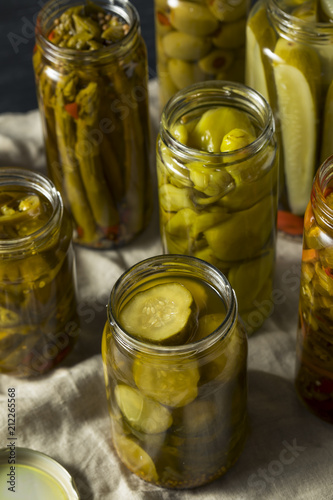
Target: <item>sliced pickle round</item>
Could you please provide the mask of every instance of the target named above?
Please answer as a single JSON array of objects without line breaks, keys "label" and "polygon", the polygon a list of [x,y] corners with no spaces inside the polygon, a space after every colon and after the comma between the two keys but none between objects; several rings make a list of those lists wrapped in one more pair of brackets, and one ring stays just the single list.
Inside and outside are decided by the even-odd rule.
[{"label": "sliced pickle round", "polygon": [[197,397],[198,391],[197,383],[198,383],[200,376],[197,362],[193,360],[186,363],[180,363],[173,359],[162,361],[158,360],[154,361],[145,356],[141,356],[134,361],[133,368],[134,379],[138,388],[146,395],[165,405],[172,407],[179,407],[187,405]]},{"label": "sliced pickle round", "polygon": [[197,310],[195,302],[189,290],[179,283],[175,282],[156,285],[144,291],[138,293],[125,305],[120,314],[119,319],[122,326],[128,333],[153,343],[174,345],[183,343],[192,336],[193,329],[196,324],[196,320]]},{"label": "sliced pickle round", "polygon": [[124,384],[118,384],[115,389],[115,398],[120,409],[125,418],[134,429],[149,434],[155,434],[165,432],[172,424],[172,417],[170,411],[159,403],[142,395],[138,390]]},{"label": "sliced pickle round", "polygon": [[142,478],[147,481],[156,482],[158,481],[158,477],[154,463],[152,459],[145,450],[141,447],[133,440],[115,433],[114,436],[114,444],[120,458],[127,468]]}]

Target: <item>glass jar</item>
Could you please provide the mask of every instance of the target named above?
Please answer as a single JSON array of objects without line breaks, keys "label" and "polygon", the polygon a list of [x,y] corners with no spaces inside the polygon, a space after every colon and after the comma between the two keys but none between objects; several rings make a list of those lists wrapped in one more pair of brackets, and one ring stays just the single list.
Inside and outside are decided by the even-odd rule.
[{"label": "glass jar", "polygon": [[[38,16],[36,30],[36,46],[33,58],[39,105],[43,123],[48,169],[49,175],[62,195],[66,206],[73,217],[75,228],[74,241],[86,246],[100,248],[113,248],[126,244],[146,227],[150,215],[152,202],[151,175],[149,168],[149,125],[147,79],[147,57],[145,45],[140,33],[140,26],[137,11],[129,2],[122,0],[94,0],[85,6],[79,2],[64,0],[52,0],[43,7]],[[125,22],[113,29],[122,31],[123,37],[118,41],[107,40],[104,45],[96,40],[104,40],[109,29],[112,33],[114,18]],[[89,29],[99,32],[91,42]],[[60,26],[71,34],[59,35]],[[100,14],[106,25],[101,28],[99,22]],[[101,32],[110,22],[110,27]]]},{"label": "glass jar", "polygon": [[74,256],[72,245],[72,227],[70,217],[64,209],[61,197],[52,182],[40,174],[26,169],[10,168],[0,168],[0,294],[1,298],[0,313],[0,372],[18,376],[31,376],[43,374],[57,365],[71,350],[77,339],[79,328],[76,310]]},{"label": "glass jar", "polygon": [[241,84],[212,81],[194,85],[176,94],[169,102],[162,113],[160,133],[157,139],[157,167],[160,214],[160,227],[164,252],[191,255],[203,259],[219,268],[227,277],[237,296],[240,314],[246,325],[248,334],[259,328],[272,311],[273,305],[271,297],[275,255],[278,170],[278,158],[272,113],[266,101],[255,91]]},{"label": "glass jar", "polygon": [[304,223],[303,245],[297,342],[297,358],[296,389],[301,398],[310,410],[323,419],[333,423],[333,155],[322,164],[317,172],[313,184],[310,201],[305,212]]},{"label": "glass jar", "polygon": [[[225,277],[214,267],[194,257],[168,255],[154,257],[138,263],[121,276],[112,290],[108,306],[108,318],[103,334],[102,351],[113,442],[121,461],[133,472],[143,479],[163,487],[174,488],[190,488],[212,481],[222,475],[237,459],[244,445],[247,426],[247,339],[242,325],[237,318],[237,302],[234,292]],[[145,293],[149,294],[150,306],[156,308],[150,318],[161,319],[159,326],[166,324],[170,334],[172,318],[180,319],[186,309],[184,294],[190,293],[195,319],[191,326],[195,331],[194,336],[172,338],[167,344],[147,342],[147,337],[154,335],[156,321],[149,321],[145,338],[140,337],[147,312],[142,306]],[[124,315],[133,328],[129,334],[122,326],[122,312],[131,302],[141,306]],[[159,299],[163,302],[162,316],[156,317]],[[162,285],[163,292],[157,292]],[[172,311],[169,317],[165,311]]]},{"label": "glass jar", "polygon": [[333,121],[332,105],[333,99],[333,24],[326,22],[320,14],[320,8],[316,13],[314,3],[280,0],[258,1],[252,9],[247,24],[246,83],[261,93],[271,105],[276,121],[276,127],[281,143],[281,172],[283,177],[281,184],[281,203],[286,210],[298,216],[303,216],[310,196],[311,188],[316,169],[333,151],[333,142],[331,136]]},{"label": "glass jar", "polygon": [[163,0],[155,0],[155,19],[157,66],[161,106],[164,106],[171,97],[179,90],[194,83],[207,80],[230,80],[244,83],[245,61],[245,30],[249,4],[249,0],[191,0],[187,1]]}]

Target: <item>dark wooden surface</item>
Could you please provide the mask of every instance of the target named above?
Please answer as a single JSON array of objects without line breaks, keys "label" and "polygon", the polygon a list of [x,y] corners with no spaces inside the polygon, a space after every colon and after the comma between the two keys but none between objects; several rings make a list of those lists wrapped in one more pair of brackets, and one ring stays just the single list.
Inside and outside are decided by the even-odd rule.
[{"label": "dark wooden surface", "polygon": [[[34,42],[33,26],[38,12],[46,0],[0,0],[0,113],[7,112],[22,112],[37,108],[34,78],[31,59]],[[155,77],[155,50],[154,27],[154,0],[131,0],[138,10],[141,21],[142,33],[146,43],[148,51],[149,77]]]}]

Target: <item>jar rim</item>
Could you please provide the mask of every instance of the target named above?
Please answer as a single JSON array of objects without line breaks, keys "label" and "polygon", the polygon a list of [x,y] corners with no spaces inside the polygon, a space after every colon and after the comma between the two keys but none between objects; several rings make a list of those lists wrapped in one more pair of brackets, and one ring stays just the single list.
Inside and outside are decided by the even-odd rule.
[{"label": "jar rim", "polygon": [[318,211],[320,216],[324,218],[324,223],[332,229],[333,229],[333,209],[327,203],[325,193],[329,183],[333,181],[333,155],[329,156],[319,168],[314,178],[313,187],[311,195],[311,200],[314,207],[315,211]]},{"label": "jar rim", "polygon": [[[238,307],[236,295],[225,275],[217,268],[211,264],[196,257],[177,254],[166,254],[147,258],[133,265],[120,276],[115,283],[111,291],[109,298],[107,312],[108,323],[114,327],[114,331],[121,342],[125,347],[128,346],[138,351],[162,356],[179,355],[188,355],[197,354],[209,348],[219,340],[223,340],[228,337],[238,316]],[[117,319],[116,308],[116,301],[121,288],[128,281],[132,278],[132,274],[136,271],[142,276],[145,271],[153,271],[157,269],[162,273],[167,271],[170,264],[178,267],[177,271],[183,270],[183,275],[186,275],[185,267],[198,270],[202,268],[208,269],[212,276],[224,289],[228,295],[229,305],[224,301],[227,310],[226,315],[222,323],[209,335],[198,341],[180,345],[173,346],[154,344],[141,340],[126,332],[122,327]],[[222,300],[226,298],[221,292],[214,287],[219,294]],[[127,287],[122,293],[127,293],[129,284]]]},{"label": "jar rim", "polygon": [[58,230],[57,223],[62,217],[64,208],[62,199],[60,194],[51,180],[42,173],[18,167],[0,167],[0,186],[19,186],[28,185],[34,190],[44,195],[51,203],[53,210],[46,224],[34,232],[28,235],[12,239],[0,240],[0,249],[3,254],[23,251],[27,248],[31,248],[33,240],[33,246],[36,247],[47,238],[48,238],[53,230]]},{"label": "jar rim", "polygon": [[48,0],[38,13],[35,30],[36,41],[41,48],[55,61],[60,59],[72,62],[74,60],[79,63],[89,63],[98,61],[103,62],[108,59],[117,55],[122,52],[126,52],[129,45],[140,31],[140,20],[138,12],[135,6],[128,0],[93,0],[104,6],[110,11],[114,12],[124,18],[129,25],[129,32],[120,40],[107,47],[91,51],[82,51],[70,48],[59,47],[51,42],[47,37],[47,31],[44,26],[50,19],[53,13],[52,6],[56,9],[55,13],[57,17],[63,13],[66,7],[69,7],[82,5],[82,0]]},{"label": "jar rim", "polygon": [[[199,161],[226,163],[226,164],[236,158],[238,163],[240,154],[244,157],[249,157],[258,153],[271,139],[275,132],[275,122],[272,110],[266,99],[258,92],[254,89],[242,83],[233,82],[224,80],[219,81],[215,80],[210,80],[203,82],[195,83],[179,91],[171,97],[164,107],[161,115],[160,128],[160,136],[162,140],[173,153],[185,159],[190,157],[193,160],[193,153]],[[256,110],[257,113],[262,111],[264,124],[260,132],[253,142],[241,148],[232,151],[215,153],[202,151],[185,145],[180,142],[171,134],[170,129],[171,122],[176,112],[190,104],[195,100],[197,108],[201,99],[204,102],[206,97],[206,104],[201,105],[203,108],[209,104],[208,99],[225,99],[225,105],[228,105],[227,101],[234,105],[236,98],[238,103],[244,105],[244,111]],[[185,115],[179,114],[175,120]]]},{"label": "jar rim", "polygon": [[332,43],[333,39],[333,24],[328,22],[310,22],[292,15],[283,9],[283,0],[267,0],[267,9],[269,14],[274,20],[279,30],[285,35],[290,35],[292,40],[300,40],[304,41],[309,40],[313,43],[320,44]]}]

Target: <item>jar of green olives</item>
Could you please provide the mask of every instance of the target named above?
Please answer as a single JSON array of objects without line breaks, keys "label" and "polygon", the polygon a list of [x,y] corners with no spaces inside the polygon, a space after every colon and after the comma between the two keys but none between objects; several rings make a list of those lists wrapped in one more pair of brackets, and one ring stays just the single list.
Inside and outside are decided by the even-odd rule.
[{"label": "jar of green olives", "polygon": [[161,233],[164,252],[192,255],[202,259],[218,267],[227,277],[237,296],[240,314],[245,322],[249,334],[260,327],[272,310],[272,284],[275,256],[278,174],[278,154],[271,109],[263,97],[258,93],[242,84],[211,81],[193,85],[176,94],[167,104],[162,114],[160,132],[157,141],[157,167]]},{"label": "jar of green olives", "polygon": [[43,374],[57,365],[73,348],[79,333],[79,327],[76,309],[74,256],[72,245],[72,225],[69,215],[63,206],[62,198],[51,181],[41,174],[27,170],[10,167],[0,169],[0,360],[0,372],[16,376],[33,376]]},{"label": "jar of green olives", "polygon": [[149,123],[147,86],[148,78],[146,46],[140,33],[139,18],[136,9],[126,0],[97,0],[85,2],[62,0],[51,0],[40,10],[36,27],[36,45],[33,59],[39,104],[43,125],[49,175],[63,196],[64,202],[71,214],[75,225],[74,241],[83,245],[96,248],[115,248],[126,244],[142,231],[148,223],[152,206],[151,173],[149,167]]},{"label": "jar of green olives", "polygon": [[197,82],[214,79],[244,82],[245,60],[245,34],[246,20],[249,4],[249,0],[155,0],[155,26],[156,36],[157,70],[159,82],[160,98],[162,106],[180,89]]},{"label": "jar of green olives", "polygon": [[299,315],[297,342],[297,358],[296,389],[302,400],[311,411],[323,419],[333,423],[333,155],[322,164],[317,172],[313,184],[310,201],[305,212],[303,242],[300,292]]},{"label": "jar of green olives", "polygon": [[333,123],[333,13],[327,0],[303,2],[296,0],[260,0],[253,7],[248,19],[246,31],[247,42],[246,61],[246,84],[260,92],[271,105],[276,121],[276,127],[281,145],[281,204],[285,210],[299,216],[303,216],[309,199],[314,175],[318,167],[333,151],[332,131]]},{"label": "jar of green olives", "polygon": [[237,300],[229,282],[219,270],[197,258],[178,255],[153,257],[138,263],[120,277],[112,290],[108,306],[108,319],[103,333],[102,352],[113,443],[121,461],[133,472],[143,479],[163,487],[174,488],[191,488],[212,481],[222,475],[235,463],[244,445],[247,427],[247,341],[245,331],[237,316]]}]

